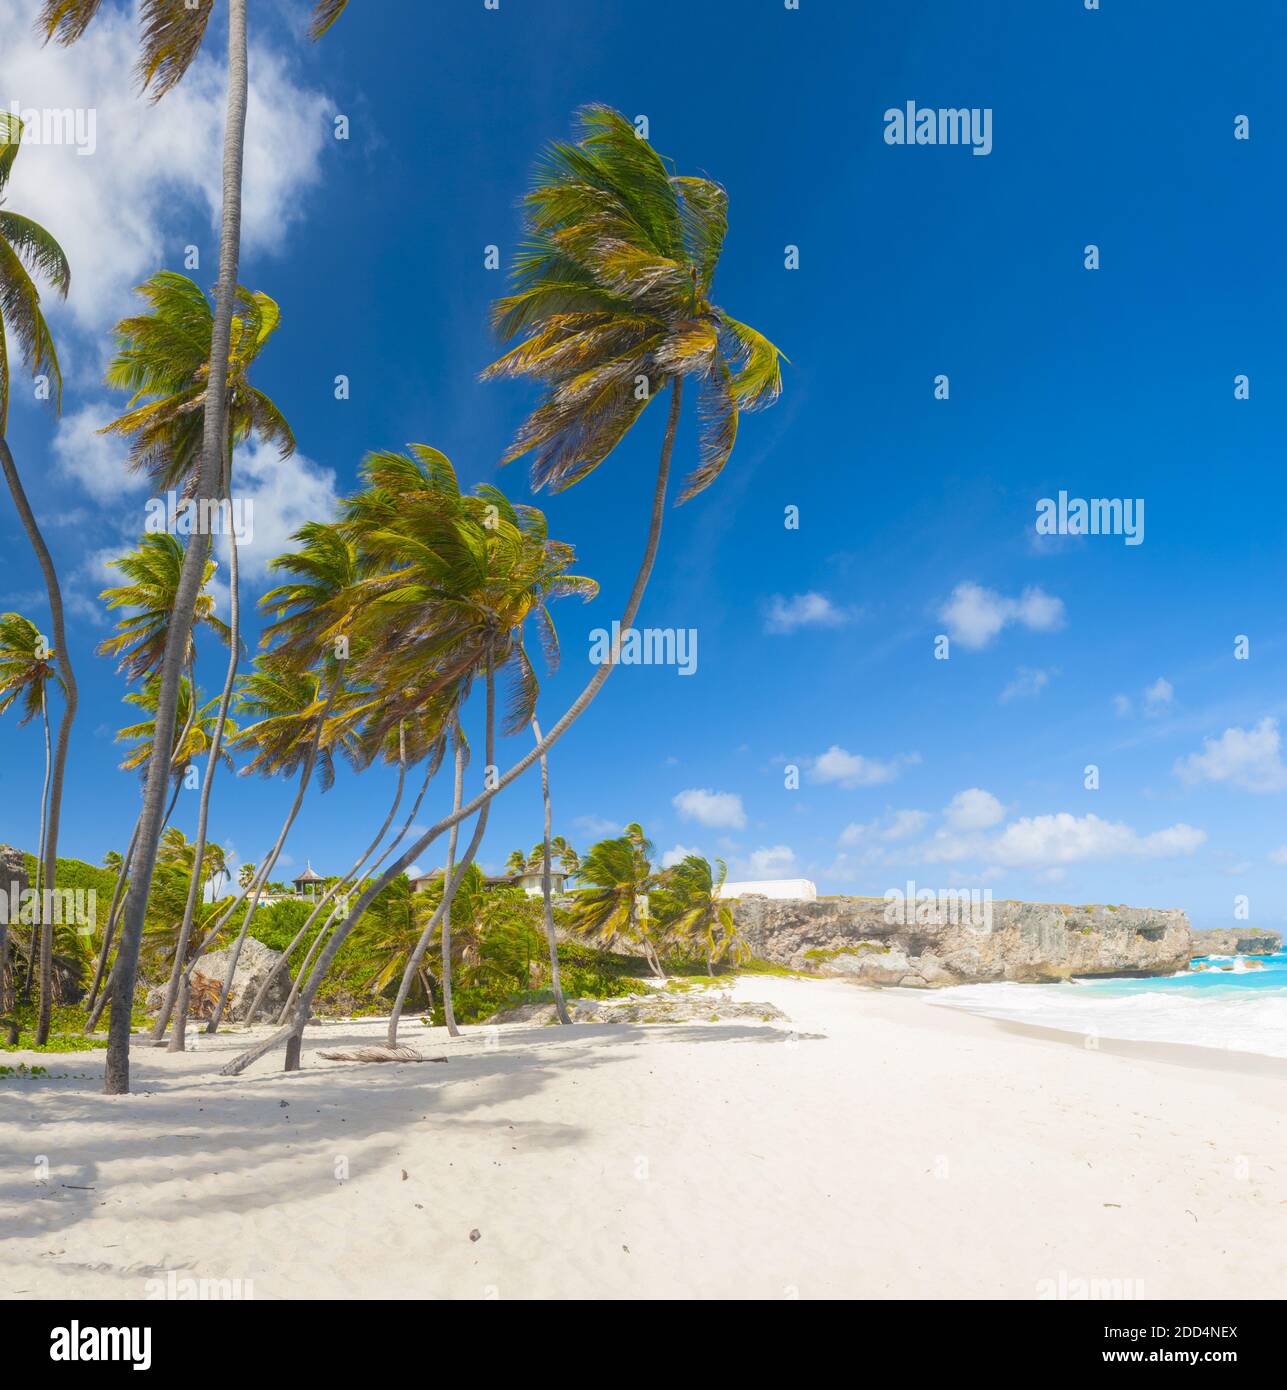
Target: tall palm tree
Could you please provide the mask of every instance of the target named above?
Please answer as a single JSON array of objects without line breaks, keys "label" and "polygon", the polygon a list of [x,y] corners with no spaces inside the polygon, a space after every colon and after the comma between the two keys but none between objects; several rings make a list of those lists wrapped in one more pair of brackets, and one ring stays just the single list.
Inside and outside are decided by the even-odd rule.
[{"label": "tall palm tree", "polygon": [[[6,712],[17,702],[22,713],[20,727],[40,716],[44,736],[45,762],[39,817],[38,850],[36,858],[36,902],[42,906],[37,919],[40,926],[40,1006],[37,1025],[37,1045],[44,1045],[48,1036],[52,987],[53,926],[51,915],[43,910],[45,900],[41,892],[45,859],[44,851],[49,829],[47,814],[51,774],[51,736],[48,708],[48,685],[60,686],[61,676],[48,645],[34,623],[16,612],[0,613],[0,715]],[[8,913],[4,911],[0,925],[0,1015],[7,1014],[10,1006],[6,982],[8,970]],[[33,924],[32,945],[28,950],[27,987],[29,991],[37,952],[35,948],[36,931]]]},{"label": "tall palm tree", "polygon": [[[556,928],[553,914],[551,868],[556,845],[564,855],[571,849],[562,837],[551,838],[552,815],[548,757],[543,751],[540,758],[540,769],[544,816],[544,837],[539,849],[539,862],[542,873],[543,916],[551,971],[551,986],[557,1018],[560,1024],[570,1026],[572,1022],[562,991],[558,956]],[[530,723],[537,746],[541,745],[541,730],[534,713]],[[538,848],[532,851],[532,858],[538,857]]]},{"label": "tall palm tree", "polygon": [[[118,670],[130,680],[142,680],[160,671],[185,549],[176,537],[165,532],[144,534],[135,549],[108,563],[126,577],[127,583],[106,588],[100,594],[109,609],[125,608],[131,611],[118,620],[114,634],[100,642],[98,654],[119,658]],[[215,615],[215,600],[206,587],[215,574],[216,563],[209,559],[194,611],[193,631],[189,633],[185,667],[190,669],[195,659],[193,635],[198,624],[209,628],[227,643],[231,637],[230,628]]]},{"label": "tall palm tree", "polygon": [[[71,730],[77,708],[78,692],[67,645],[61,588],[48,546],[32,509],[6,437],[11,383],[6,335],[11,339],[34,377],[44,377],[54,386],[49,398],[61,409],[62,378],[54,342],[42,310],[34,276],[45,281],[63,298],[70,287],[70,269],[61,247],[41,225],[1,206],[23,137],[23,123],[12,113],[0,111],[0,464],[21,522],[42,574],[48,599],[54,650],[58,661],[63,705],[50,773],[43,849],[39,877],[45,889],[54,890],[63,788]],[[40,1046],[48,1040],[50,991],[43,989],[35,1039]],[[46,968],[45,956],[52,952],[52,936],[42,932],[42,978]]]},{"label": "tall palm tree", "polygon": [[238,886],[246,890],[252,885],[257,873],[257,866],[252,862],[244,862],[238,873]]},{"label": "tall palm tree", "polygon": [[[130,439],[130,466],[148,473],[156,487],[180,489],[186,497],[195,491],[199,476],[215,317],[206,294],[194,281],[178,273],[161,271],[137,288],[149,307],[144,313],[122,320],[116,327],[117,350],[108,370],[108,383],[130,394],[127,410],[102,431]],[[276,446],[283,459],[295,450],[293,432],[277,404],[251,382],[252,368],[280,323],[280,308],[268,295],[237,287],[224,391],[226,412],[220,449],[223,473],[221,496],[231,499],[234,450],[252,436]],[[230,648],[213,741],[201,787],[196,835],[199,856],[204,853],[212,791],[241,652],[238,550],[235,528],[226,530],[229,555],[230,627],[225,630]],[[191,880],[172,970],[153,1032],[159,1038],[173,1008],[205,873],[196,873]],[[186,556],[176,539],[166,536],[172,548],[166,571],[172,609]],[[167,629],[158,634],[157,658],[163,657]],[[194,611],[194,624],[202,619],[202,594]]]},{"label": "tall palm tree", "polygon": [[649,895],[662,880],[652,861],[654,848],[637,823],[631,823],[622,836],[598,842],[587,852],[578,871],[582,886],[576,893],[570,912],[571,927],[582,935],[593,936],[606,947],[620,941],[639,947],[658,978],[665,978],[649,907]]},{"label": "tall palm tree", "polygon": [[[656,559],[685,381],[694,377],[704,404],[701,455],[683,495],[691,496],[712,481],[730,457],[740,413],[769,405],[781,393],[780,353],[765,337],[713,306],[713,279],[727,226],[727,195],[710,180],[675,175],[626,118],[602,106],[582,112],[580,141],[552,146],[526,199],[527,246],[515,262],[516,290],[496,305],[495,322],[502,339],[523,341],[488,370],[487,376],[530,376],[545,387],[545,398],[520,431],[508,458],[535,452],[534,481],[558,487],[572,484],[608,457],[654,397],[670,387],[670,406],[663,437],[644,553],[620,619],[622,631],[634,623]],[[321,956],[286,1028],[234,1058],[223,1070],[235,1075],[274,1047],[300,1035],[315,988],[370,901],[446,830],[481,811],[494,796],[537,762],[586,710],[620,660],[615,649],[541,741],[477,794],[427,830],[363,892]]]},{"label": "tall palm tree", "polygon": [[666,931],[680,941],[699,948],[705,956],[709,974],[714,975],[717,962],[730,956],[736,965],[750,956],[750,949],[736,923],[731,903],[721,896],[728,868],[722,859],[717,859],[718,873],[713,873],[711,864],[701,855],[688,855],[665,873],[661,890],[657,893],[655,915]]}]

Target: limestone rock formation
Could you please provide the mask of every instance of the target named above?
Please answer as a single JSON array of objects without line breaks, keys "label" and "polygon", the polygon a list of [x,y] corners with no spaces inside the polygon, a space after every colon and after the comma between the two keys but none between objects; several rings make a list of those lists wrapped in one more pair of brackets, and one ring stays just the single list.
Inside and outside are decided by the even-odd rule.
[{"label": "limestone rock formation", "polygon": [[1194,958],[1211,955],[1266,955],[1278,953],[1282,948],[1282,937],[1280,933],[1269,929],[1233,928],[1198,931],[1192,933],[1191,954]]},{"label": "limestone rock formation", "polygon": [[990,981],[1050,982],[1078,976],[1169,974],[1188,966],[1191,930],[1184,911],[1105,906],[1082,907],[1009,901],[988,903],[982,914],[940,903],[886,920],[889,905],[884,898],[826,897],[811,901],[778,901],[751,895],[736,901],[735,918],[755,955],[804,972],[845,977],[871,985],[925,988]]}]

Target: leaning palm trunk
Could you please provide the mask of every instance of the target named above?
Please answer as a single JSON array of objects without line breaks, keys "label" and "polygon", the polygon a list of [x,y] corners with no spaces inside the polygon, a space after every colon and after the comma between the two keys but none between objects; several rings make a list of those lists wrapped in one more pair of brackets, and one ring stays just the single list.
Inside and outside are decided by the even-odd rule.
[{"label": "leaning palm trunk", "polygon": [[[291,991],[276,1020],[276,1027],[282,1027],[298,999],[300,988],[308,976],[309,969],[328,932],[335,922],[341,910],[338,904],[316,935],[292,984]],[[415,802],[407,818],[396,836],[382,852],[372,867],[373,872],[403,840],[414,822],[429,785],[437,769],[437,761],[431,760]]]},{"label": "leaning palm trunk", "polygon": [[243,1019],[246,1024],[252,1023],[264,1001],[267,991],[327,904],[350,884],[382,840],[395,815],[403,793],[406,769],[405,750],[405,732],[400,728],[399,739],[400,748],[399,769],[395,797],[385,820],[371,843],[346,874],[327,890],[266,977]]},{"label": "leaning palm trunk", "polygon": [[[443,898],[423,930],[404,971],[390,1018],[387,1032],[388,1046],[396,1046],[397,1030],[412,980],[418,972],[435,928],[441,921],[443,963],[441,980],[445,1021],[450,1037],[459,1036],[452,1000],[451,940],[451,904],[458,880],[454,872],[458,833],[458,824],[450,831],[443,885]],[[458,809],[463,798],[464,746],[458,731],[455,754],[453,809]],[[461,867],[462,874],[470,859],[468,855]]]},{"label": "leaning palm trunk", "polygon": [[[248,86],[246,0],[229,0],[228,93],[223,155],[220,256],[203,427],[201,463],[196,488],[197,514],[201,515],[201,504],[213,499],[220,485],[231,325],[238,278],[241,219],[241,194]],[[163,759],[153,759],[149,767],[136,855],[135,889],[128,899],[117,957],[104,1081],[105,1093],[116,1094],[129,1091],[129,1044],[134,987],[147,903],[156,861],[167,768]],[[188,540],[161,667],[155,735],[159,747],[168,747],[174,731],[180,680],[209,549],[209,536],[196,534]]]},{"label": "leaning palm trunk", "polygon": [[[484,791],[429,829],[362,894],[346,921],[333,934],[297,1004],[294,1018],[282,1029],[232,1059],[219,1074],[236,1075],[277,1046],[301,1033],[317,988],[342,945],[377,894],[412,863],[443,833],[478,811],[540,759],[584,713],[620,661],[620,641],[614,642],[607,661],[601,665],[578,697],[542,740]],[[659,545],[673,448],[682,400],[682,378],[675,378],[671,387],[672,397],[654,492],[648,537],[642,560],[620,621],[619,631],[625,632],[633,623],[649,581]]]},{"label": "leaning palm trunk", "polygon": [[262,867],[238,935],[231,952],[219,1000],[205,1029],[206,1034],[215,1034],[226,1008],[239,958],[251,921],[256,910],[264,887],[267,883],[299,811],[309,784],[327,719],[339,689],[340,678],[338,671],[331,681],[325,705],[320,713],[307,756],[300,773],[299,784],[293,804],[274,845]]},{"label": "leaning palm trunk", "polygon": [[[230,526],[229,531],[230,590],[230,654],[207,761],[205,779],[202,787],[194,848],[194,870],[187,897],[170,976],[163,1001],[152,1031],[152,1037],[158,1040],[163,1037],[178,994],[198,899],[204,887],[202,869],[207,835],[208,815],[213,783],[220,759],[223,735],[234,686],[239,657],[239,611],[237,542]],[[231,495],[231,467],[225,446],[225,495]],[[196,691],[193,687],[192,702],[196,706]]]},{"label": "leaning palm trunk", "polygon": [[[38,850],[36,858],[35,889],[36,919],[32,926],[23,998],[29,1001],[38,952],[40,959],[40,985],[42,1001],[41,1011],[43,1015],[43,1001],[50,988],[46,978],[45,957],[45,939],[52,928],[45,910],[46,896],[42,893],[44,857],[47,832],[47,807],[50,787],[51,765],[51,735],[48,714],[46,689],[41,689],[41,707],[45,749],[45,767],[39,817]],[[52,952],[50,958],[50,976],[52,973]]]},{"label": "leaning palm trunk", "polygon": [[116,923],[118,911],[126,885],[137,837],[138,828],[137,821],[120,866],[110,906],[102,944],[90,993],[87,1002],[87,1007],[93,1010],[103,978]]},{"label": "leaning palm trunk", "polygon": [[[559,1024],[572,1025],[561,988],[556,931],[552,906],[551,849],[552,815],[547,755],[542,753],[540,759],[541,780],[544,809],[543,869],[542,888],[544,919],[551,969],[551,986]],[[541,732],[535,714],[530,722],[537,745],[541,743]]]},{"label": "leaning palm trunk", "polygon": [[[25,532],[35,554],[45,583],[50,610],[52,634],[63,686],[64,702],[55,747],[48,800],[47,829],[42,855],[42,880],[44,888],[51,891],[56,887],[56,860],[62,796],[71,729],[77,708],[78,694],[67,643],[61,589],[52,559],[30,505],[6,439],[0,434],[0,463]],[[35,1032],[37,1045],[43,1045],[48,1039],[51,1003],[43,993]],[[52,972],[52,939],[49,968]]]}]

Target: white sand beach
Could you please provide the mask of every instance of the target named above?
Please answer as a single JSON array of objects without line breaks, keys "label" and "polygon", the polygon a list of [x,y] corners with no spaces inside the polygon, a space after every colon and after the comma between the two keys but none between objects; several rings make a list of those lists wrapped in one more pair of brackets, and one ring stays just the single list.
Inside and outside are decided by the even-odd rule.
[{"label": "white sand beach", "polygon": [[[837,981],[752,977],[736,983],[736,998],[774,1002],[793,1023],[477,1028],[457,1043],[411,1019],[403,1038],[447,1064],[371,1065],[319,1061],[318,1048],[383,1040],[379,1022],[310,1027],[302,1072],[284,1075],[275,1056],[235,1080],[212,1075],[248,1036],[231,1031],[182,1056],[137,1048],[134,1096],[101,1096],[102,1053],[3,1059],[50,1066],[51,1079],[3,1079],[3,1296],[146,1298],[165,1278],[235,1280],[254,1297],[632,1298],[1043,1297],[1117,1291],[1133,1297],[1262,1299],[1287,1295],[1287,1062],[1190,1048],[1077,1040],[955,1012],[920,994],[866,991]],[[48,1156],[48,1179],[37,1181],[37,1155]]]}]

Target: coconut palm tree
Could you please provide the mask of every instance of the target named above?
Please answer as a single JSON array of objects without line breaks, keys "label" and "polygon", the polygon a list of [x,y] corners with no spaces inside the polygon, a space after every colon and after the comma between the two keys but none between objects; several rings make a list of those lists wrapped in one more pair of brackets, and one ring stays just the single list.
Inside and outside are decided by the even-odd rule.
[{"label": "coconut palm tree", "polygon": [[[557,851],[565,855],[570,849],[563,837],[551,838],[552,816],[548,756],[542,751],[540,759],[540,769],[544,816],[544,836],[542,844],[532,851],[529,861],[538,860],[542,873],[543,916],[551,969],[551,986],[557,1017],[560,1024],[570,1026],[572,1022],[562,991],[558,956],[556,927],[553,915],[551,869],[553,854]],[[534,714],[530,724],[537,746],[541,745],[541,729]]]},{"label": "coconut palm tree", "polygon": [[529,856],[525,855],[523,851],[517,849],[511,852],[504,866],[504,872],[508,875],[518,875],[524,873],[527,869]]},{"label": "coconut palm tree", "polygon": [[655,895],[655,916],[664,929],[677,940],[698,947],[705,956],[709,974],[714,975],[717,962],[730,956],[736,965],[750,956],[750,949],[736,923],[731,903],[720,895],[727,877],[727,865],[717,858],[718,874],[713,873],[711,864],[701,855],[689,855],[665,872],[661,889]]},{"label": "coconut palm tree", "polygon": [[[52,763],[48,697],[49,685],[61,685],[61,674],[46,641],[33,622],[16,612],[0,613],[0,715],[17,703],[21,712],[20,727],[40,716],[44,736],[45,764],[40,806],[35,883],[37,904],[45,903],[41,892],[45,859],[45,845],[49,830],[47,815]],[[52,1000],[53,924],[43,905],[38,918],[41,927],[39,948],[41,1001],[37,1024],[37,1046],[47,1042],[51,1012],[45,1001]],[[8,912],[0,923],[0,1015],[8,1013],[10,1005],[6,982],[8,967]],[[32,946],[28,951],[27,989],[29,993],[36,955],[34,945],[36,934],[33,924]]]},{"label": "coconut palm tree", "polygon": [[[177,538],[167,532],[143,534],[134,550],[108,563],[123,574],[129,582],[104,589],[100,595],[109,609],[125,608],[131,611],[117,621],[114,634],[98,644],[98,654],[119,658],[118,670],[130,680],[141,680],[158,672],[162,661],[183,561],[183,547]],[[210,559],[194,611],[193,632],[189,633],[185,664],[189,670],[195,661],[193,633],[198,625],[207,627],[228,643],[232,631],[215,615],[215,600],[206,587],[215,574],[216,564]]]},{"label": "coconut palm tree", "polygon": [[[38,381],[43,381],[47,397],[60,410],[62,378],[54,342],[43,313],[35,277],[43,280],[64,299],[70,286],[70,269],[61,247],[45,229],[31,219],[0,206],[0,464],[24,530],[35,555],[46,589],[63,706],[50,771],[48,794],[42,814],[45,830],[39,879],[47,891],[56,888],[56,863],[66,762],[78,695],[66,638],[63,601],[57,573],[7,441],[8,411],[11,387],[7,337],[16,345],[21,359]],[[0,111],[0,205],[21,145],[24,124],[12,113]],[[50,992],[43,989],[35,1039],[40,1046],[48,1040]],[[44,957],[52,951],[52,937],[47,952],[42,932],[42,978],[47,969]]]},{"label": "coconut palm tree", "polygon": [[[545,397],[521,429],[507,458],[534,453],[533,481],[559,487],[572,484],[609,457],[654,397],[670,387],[670,399],[643,556],[620,619],[621,630],[630,628],[642,602],[658,549],[684,384],[694,377],[703,403],[701,457],[684,490],[687,498],[710,483],[730,458],[740,414],[771,404],[781,391],[780,352],[761,334],[715,307],[710,295],[727,224],[727,195],[710,180],[675,175],[624,116],[600,106],[582,112],[580,141],[552,146],[526,199],[527,239],[515,267],[516,289],[496,305],[495,324],[503,340],[523,340],[487,371],[486,376],[531,376],[545,388]],[[445,832],[483,809],[494,796],[535,764],[588,708],[620,659],[614,649],[562,717],[551,725],[540,742],[477,794],[427,830],[363,892],[323,952],[286,1028],[231,1060],[223,1074],[237,1074],[274,1047],[300,1037],[312,993],[371,899]]]},{"label": "coconut palm tree", "polygon": [[257,866],[252,862],[245,862],[241,867],[238,874],[238,885],[243,889],[249,889],[257,874]]},{"label": "coconut palm tree", "polygon": [[582,886],[576,891],[570,913],[571,929],[608,946],[620,941],[639,946],[658,978],[665,977],[658,950],[658,943],[649,910],[649,895],[663,880],[652,862],[654,848],[637,823],[631,823],[622,836],[597,842],[582,859],[578,873]]}]

